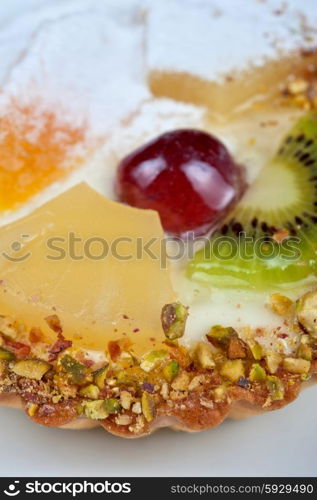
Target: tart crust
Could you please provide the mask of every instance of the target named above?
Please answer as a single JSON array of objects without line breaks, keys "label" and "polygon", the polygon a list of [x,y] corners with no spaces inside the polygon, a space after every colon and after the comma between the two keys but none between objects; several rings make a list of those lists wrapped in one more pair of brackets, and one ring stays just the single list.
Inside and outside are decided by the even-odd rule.
[{"label": "tart crust", "polygon": [[261,391],[251,391],[236,386],[230,389],[230,399],[224,403],[211,408],[202,406],[197,392],[191,393],[189,397],[172,407],[165,404],[158,409],[157,416],[151,423],[144,426],[137,432],[131,432],[128,427],[116,424],[115,419],[93,420],[78,416],[76,412],[76,401],[68,401],[54,405],[55,411],[51,414],[30,416],[27,411],[25,401],[19,396],[12,394],[0,394],[0,405],[23,410],[32,421],[38,424],[50,427],[57,427],[62,429],[85,430],[101,426],[107,431],[117,436],[128,438],[136,438],[146,436],[161,428],[167,427],[176,430],[195,432],[210,429],[219,425],[227,418],[240,419],[258,415],[282,408],[296,399],[302,390],[317,382],[317,359],[312,363],[312,377],[309,382],[302,383],[298,381],[288,384],[283,400],[274,402],[264,409],[263,402],[267,396]]}]

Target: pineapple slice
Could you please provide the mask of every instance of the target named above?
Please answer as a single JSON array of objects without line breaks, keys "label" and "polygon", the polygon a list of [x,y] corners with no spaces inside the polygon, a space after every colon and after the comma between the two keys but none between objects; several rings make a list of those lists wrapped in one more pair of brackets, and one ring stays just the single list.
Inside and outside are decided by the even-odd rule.
[{"label": "pineapple slice", "polygon": [[163,233],[158,216],[154,211],[136,209],[108,200],[83,182],[55,198],[25,217],[0,229],[2,246],[0,260],[0,314],[7,314],[19,319],[29,328],[35,326],[40,327],[47,341],[55,341],[56,335],[44,320],[48,315],[57,314],[63,327],[63,335],[79,346],[89,349],[105,350],[109,339],[114,340],[127,336],[136,344],[135,352],[140,353],[159,344],[165,338],[160,321],[161,310],[165,303],[172,303],[175,299],[170,280],[169,271],[164,258]]}]

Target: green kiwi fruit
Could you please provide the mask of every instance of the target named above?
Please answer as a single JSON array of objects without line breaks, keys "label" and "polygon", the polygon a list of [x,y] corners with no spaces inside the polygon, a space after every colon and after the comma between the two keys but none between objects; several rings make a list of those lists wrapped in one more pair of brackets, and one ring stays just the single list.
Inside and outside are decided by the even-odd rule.
[{"label": "green kiwi fruit", "polygon": [[269,163],[264,167],[255,181],[247,190],[243,198],[212,235],[206,246],[197,252],[187,268],[187,274],[193,279],[223,286],[252,286],[256,288],[262,288],[279,285],[284,286],[304,279],[316,272],[317,216],[317,113],[309,113],[299,120],[283,140],[278,151]]}]

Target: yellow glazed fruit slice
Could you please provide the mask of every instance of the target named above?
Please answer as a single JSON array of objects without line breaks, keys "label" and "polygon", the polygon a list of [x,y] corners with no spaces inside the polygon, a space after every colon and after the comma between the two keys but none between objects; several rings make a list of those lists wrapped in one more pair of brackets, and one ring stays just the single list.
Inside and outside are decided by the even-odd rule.
[{"label": "yellow glazed fruit slice", "polygon": [[109,340],[114,340],[127,336],[137,344],[136,353],[155,347],[164,339],[160,318],[162,306],[175,300],[162,248],[163,234],[158,215],[154,212],[136,209],[109,200],[82,183],[42,206],[28,216],[0,229],[1,246],[0,267],[0,301],[1,313],[18,317],[28,328],[39,326],[47,338],[54,340],[57,336],[48,326],[44,318],[55,313],[62,323],[64,336],[75,341],[76,345],[92,349],[105,349]]}]

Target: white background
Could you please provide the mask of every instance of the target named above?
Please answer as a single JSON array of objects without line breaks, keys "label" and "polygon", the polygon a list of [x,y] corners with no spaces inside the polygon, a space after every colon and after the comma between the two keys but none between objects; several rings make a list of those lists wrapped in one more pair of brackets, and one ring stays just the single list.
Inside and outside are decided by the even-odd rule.
[{"label": "white background", "polygon": [[[196,434],[189,434],[165,430],[159,431],[150,437],[137,440],[124,440],[108,434],[101,429],[86,431],[68,431],[37,426],[30,421],[19,411],[0,407],[1,450],[0,457],[0,476],[68,476],[208,476],[271,476],[316,475],[317,471],[316,453],[317,449],[316,417],[317,413],[317,387],[313,387],[304,392],[297,401],[280,411],[241,421],[227,421],[216,429]],[[10,0],[10,2],[0,2],[0,29],[15,17],[16,12],[20,14],[34,6],[43,4],[54,5],[54,0]]]}]

